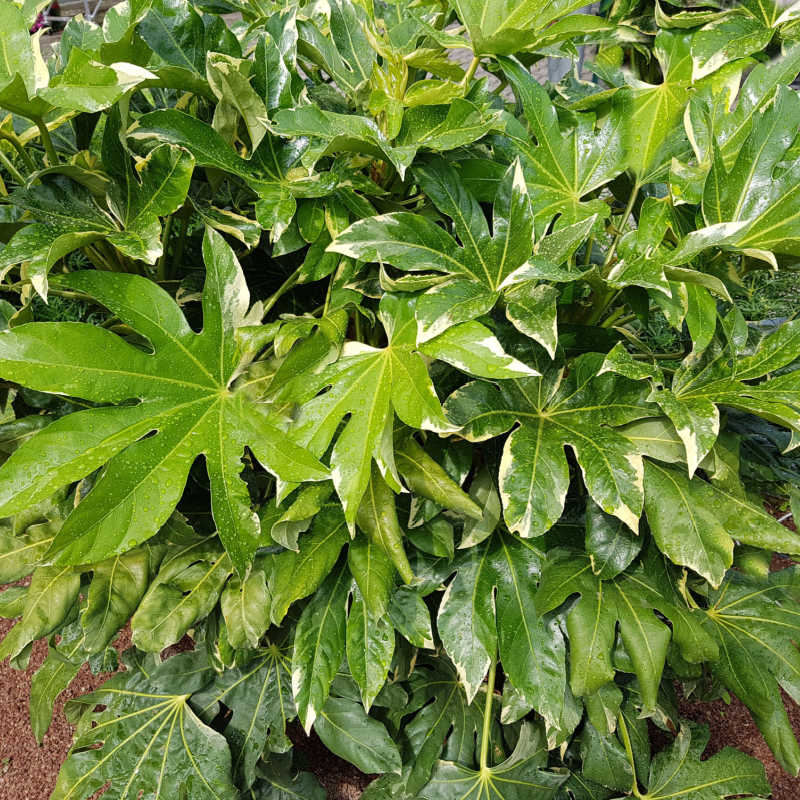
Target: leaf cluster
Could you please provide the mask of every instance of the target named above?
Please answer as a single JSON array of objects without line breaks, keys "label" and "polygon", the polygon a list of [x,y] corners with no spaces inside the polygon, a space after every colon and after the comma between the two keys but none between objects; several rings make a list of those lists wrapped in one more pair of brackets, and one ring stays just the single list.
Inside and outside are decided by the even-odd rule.
[{"label": "leaf cluster", "polygon": [[[108,798],[322,799],[324,792],[290,739],[314,730],[328,750],[374,776],[364,800],[579,800],[762,797],[770,793],[762,764],[730,748],[703,760],[708,731],[680,717],[676,693],[741,698],[785,771],[800,773],[800,752],[781,695],[800,703],[800,584],[795,566],[770,571],[773,555],[800,556],[798,537],[765,507],[800,510],[800,319],[748,320],[755,303],[741,301],[757,270],[797,270],[800,253],[800,33],[796,10],[765,0],[730,6],[618,0],[602,13],[578,13],[584,2],[513,0],[271,2],[124,0],[98,25],[75,17],[46,63],[30,27],[33,5],[0,0],[0,290],[0,585],[0,615],[18,620],[0,644],[0,657],[24,669],[36,640],[47,639],[48,657],[32,678],[31,725],[41,741],[57,698],[87,661],[95,673],[118,669],[117,634],[129,624],[133,643],[114,678],[66,706],[77,731],[52,798],[82,800],[104,788]],[[539,81],[546,58],[559,56],[575,65],[557,85]],[[651,752],[648,723],[670,736],[666,750]],[[188,636],[193,650],[162,656]]]}]

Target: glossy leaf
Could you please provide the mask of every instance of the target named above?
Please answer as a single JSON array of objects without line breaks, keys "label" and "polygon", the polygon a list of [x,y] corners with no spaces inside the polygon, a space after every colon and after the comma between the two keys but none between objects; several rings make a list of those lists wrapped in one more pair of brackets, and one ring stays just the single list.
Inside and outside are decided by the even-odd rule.
[{"label": "glossy leaf", "polygon": [[[116,676],[104,684],[98,691],[71,702],[73,713],[82,711],[81,722],[75,743],[60,771],[52,797],[63,799],[90,795],[110,782],[105,795],[121,799],[132,792],[145,791],[153,798],[174,797],[185,791],[199,798],[236,798],[238,793],[230,779],[231,758],[225,738],[201,722],[188,705],[188,695],[165,693],[153,688],[140,671],[133,671]],[[150,752],[160,753],[159,759],[147,758]],[[98,704],[105,710],[94,712]]]},{"label": "glossy leaf", "polygon": [[[169,296],[144,278],[88,272],[73,274],[63,284],[92,294],[150,339],[156,351],[152,356],[135,349],[114,334],[86,325],[71,323],[34,323],[5,336],[0,368],[3,374],[43,391],[62,391],[105,403],[140,398],[136,406],[112,406],[67,417],[47,433],[69,432],[70,439],[62,438],[58,459],[51,456],[43,469],[31,474],[27,465],[40,457],[39,443],[33,438],[3,466],[6,490],[2,505],[6,513],[48,495],[60,485],[79,478],[110,460],[109,466],[95,488],[66,521],[50,551],[58,563],[82,563],[120,553],[153,535],[174,509],[194,458],[204,451],[215,498],[214,509],[221,535],[236,566],[243,572],[256,547],[258,525],[244,484],[238,479],[244,445],[249,443],[268,467],[291,479],[324,478],[325,470],[312,456],[284,436],[270,418],[249,406],[227,389],[239,366],[235,330],[243,321],[249,298],[237,260],[219,235],[209,230],[203,243],[208,270],[204,295],[205,327],[201,334],[194,334]],[[32,357],[56,341],[71,348]],[[161,319],[151,320],[150,307],[158,308]],[[119,526],[118,513],[127,516],[126,526]],[[87,451],[87,436],[92,437],[93,447]],[[158,436],[141,438],[156,429]]]}]

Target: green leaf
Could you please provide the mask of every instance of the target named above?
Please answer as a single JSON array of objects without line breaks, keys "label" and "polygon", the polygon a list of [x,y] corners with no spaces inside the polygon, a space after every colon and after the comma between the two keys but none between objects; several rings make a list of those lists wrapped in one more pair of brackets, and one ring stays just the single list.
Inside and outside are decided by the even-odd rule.
[{"label": "green leaf", "polygon": [[300,772],[293,776],[288,770],[282,768],[282,764],[270,761],[259,766],[258,773],[259,778],[254,788],[253,797],[259,800],[325,800],[326,796],[325,791],[311,772]]},{"label": "green leaf", "polygon": [[222,732],[231,750],[233,774],[238,787],[250,787],[257,777],[257,763],[266,749],[272,752],[284,752],[291,747],[285,733],[286,725],[296,715],[291,690],[290,659],[288,653],[274,643],[268,649],[260,652],[256,658],[245,665],[224,671],[203,691],[192,695],[191,704],[204,723],[211,724],[223,706],[232,712]]},{"label": "green leaf", "polygon": [[403,533],[397,518],[394,494],[384,479],[377,465],[373,463],[370,479],[356,516],[356,522],[358,526],[374,544],[378,545],[389,558],[405,583],[410,583],[414,577],[403,543]]},{"label": "green leaf", "polygon": [[[336,441],[331,452],[332,479],[343,505],[348,524],[352,526],[370,479],[372,461],[386,468],[383,438],[390,431],[394,414],[411,427],[442,432],[453,430],[445,417],[421,357],[414,352],[414,299],[407,296],[386,294],[381,301],[379,315],[390,340],[385,348],[377,349],[358,343],[346,344],[338,361],[315,375],[304,376],[305,380],[290,389],[289,396],[303,405],[292,433],[313,453],[322,456],[336,435]],[[350,419],[337,436],[340,423],[347,413]],[[316,397],[327,386],[330,390]]]},{"label": "green leaf", "polygon": [[213,609],[227,580],[233,571],[230,559],[218,542],[212,539],[200,539],[170,548],[131,621],[133,640],[136,647],[147,652],[158,652],[180,640],[195,623],[208,615]]},{"label": "green leaf", "polygon": [[400,586],[393,595],[388,610],[389,619],[400,634],[406,638],[414,647],[431,649],[434,645],[431,624],[430,612],[421,594],[409,586]]},{"label": "green leaf", "polygon": [[208,53],[206,57],[206,75],[209,85],[220,103],[232,105],[243,120],[249,136],[251,149],[256,150],[267,132],[268,122],[267,109],[251,84],[252,61],[236,58],[220,53]]},{"label": "green leaf", "polygon": [[350,571],[356,582],[363,600],[371,616],[378,618],[383,617],[386,613],[394,587],[396,578],[396,570],[392,561],[379,539],[364,535],[358,535],[350,542],[348,550],[348,562]]},{"label": "green leaf", "polygon": [[235,649],[256,648],[270,624],[270,604],[267,589],[265,572],[255,567],[243,581],[238,575],[231,578],[225,586],[220,599],[220,606],[225,620],[228,642]]},{"label": "green leaf", "polygon": [[547,770],[547,745],[543,730],[526,721],[522,727],[519,738],[512,754],[500,764],[477,771],[451,761],[438,761],[430,780],[420,796],[428,800],[527,800],[532,797],[538,800],[553,800],[568,776]]},{"label": "green leaf", "polygon": [[557,726],[564,704],[564,643],[557,625],[538,614],[534,603],[535,587],[531,578],[540,572],[541,554],[530,545],[508,534],[496,533],[482,545],[463,550],[455,564],[458,573],[448,586],[440,606],[437,624],[442,641],[457,670],[470,703],[474,697],[498,651],[506,675],[523,696],[526,702],[540,713],[550,725]]},{"label": "green leaf", "polygon": [[738,250],[759,250],[790,254],[795,253],[800,242],[800,225],[797,211],[800,200],[795,165],[776,172],[794,138],[793,132],[800,123],[800,97],[787,87],[779,86],[766,106],[753,114],[750,130],[729,172],[720,151],[715,151],[711,170],[706,181],[702,207],[705,223],[710,226],[726,223],[743,223],[733,236],[726,237],[719,245]]},{"label": "green leaf", "polygon": [[140,117],[128,132],[128,137],[152,147],[152,142],[168,142],[186,149],[191,153],[197,166],[210,167],[229,173],[247,185],[258,197],[255,209],[257,218],[262,227],[270,229],[273,241],[277,240],[291,221],[296,209],[295,197],[326,195],[332,185],[318,176],[307,177],[306,169],[296,180],[289,175],[309,148],[303,139],[286,142],[269,133],[265,134],[259,146],[249,159],[242,158],[212,126],[174,108],[150,112]]},{"label": "green leaf", "polygon": [[[113,677],[97,691],[70,702],[68,708],[72,713],[83,712],[74,744],[62,767],[52,796],[58,800],[89,796],[110,782],[104,796],[117,799],[143,791],[153,798],[173,798],[185,793],[200,799],[236,798],[238,794],[230,779],[231,758],[225,739],[217,732],[202,724],[188,705],[189,695],[165,693],[154,688],[140,671],[136,670]],[[104,710],[95,712],[98,705]]]},{"label": "green leaf", "polygon": [[346,642],[346,605],[352,579],[344,562],[332,572],[304,609],[297,624],[292,662],[292,690],[300,720],[308,734],[327,702],[331,683],[344,659]]},{"label": "green leaf", "polygon": [[692,73],[692,63],[690,49],[691,36],[679,30],[673,31],[663,30],[658,33],[654,42],[654,54],[659,64],[663,78],[662,83],[651,85],[632,79],[622,95],[621,111],[627,115],[626,136],[626,164],[640,184],[650,181],[661,175],[673,157],[683,154],[689,148],[679,124],[689,98]]},{"label": "green leaf", "polygon": [[292,603],[311,594],[319,587],[335,565],[345,542],[349,539],[345,519],[338,504],[327,504],[315,517],[309,533],[299,538],[297,551],[286,550],[257,557],[254,568],[265,571],[270,608],[270,617],[274,625],[280,624],[286,615]]},{"label": "green leaf", "polygon": [[798,546],[791,533],[766,512],[724,489],[710,484],[697,477],[690,480],[684,473],[648,460],[645,464],[645,507],[649,524],[658,547],[674,563],[689,567],[704,577],[715,587],[719,586],[733,559],[733,539],[760,548],[782,552],[796,552]]},{"label": "green leaf", "polygon": [[794,775],[800,771],[800,748],[788,719],[780,691],[782,687],[794,698],[800,695],[800,657],[795,646],[798,608],[794,595],[794,569],[773,573],[768,580],[760,580],[731,571],[724,583],[710,595],[710,605],[707,610],[709,629],[720,643],[720,658],[712,664],[713,674],[747,705],[766,741],[785,770]]},{"label": "green leaf", "polygon": [[397,746],[382,723],[366,714],[360,703],[344,698],[330,697],[315,722],[315,730],[326,747],[337,755],[352,763],[364,773],[401,772],[401,759]]},{"label": "green leaf", "polygon": [[616,518],[605,513],[593,501],[588,501],[586,512],[586,529],[585,548],[592,564],[592,570],[595,575],[604,580],[613,578],[625,570],[639,553],[642,547],[642,539]]},{"label": "green leaf", "polygon": [[423,344],[420,349],[424,354],[446,362],[474,376],[492,379],[512,378],[537,375],[536,370],[519,361],[506,353],[497,339],[488,328],[475,320],[454,325],[441,334]]},{"label": "green leaf", "polygon": [[206,42],[205,29],[202,18],[193,7],[188,5],[177,5],[162,9],[150,8],[138,24],[137,31],[151,49],[162,61],[171,66],[189,71],[200,77],[205,72],[206,52],[211,49],[210,42]]},{"label": "green leaf", "polygon": [[[82,477],[108,461],[107,468],[93,490],[69,516],[49,552],[57,564],[83,563],[120,553],[154,535],[180,499],[189,469],[199,453],[204,452],[212,490],[212,508],[221,536],[236,567],[243,572],[257,547],[259,528],[245,484],[239,478],[243,448],[248,444],[264,465],[289,480],[321,479],[327,476],[321,464],[279,430],[270,417],[228,389],[240,365],[235,329],[242,324],[250,298],[237,260],[218,234],[208,230],[203,244],[207,273],[203,297],[204,329],[199,335],[191,330],[171,298],[151,282],[137,276],[84,272],[72,273],[62,285],[91,294],[151,341],[155,351],[152,355],[138,350],[108,331],[79,323],[32,323],[4,336],[0,353],[0,373],[40,391],[64,392],[97,402],[114,403],[137,397],[140,404],[110,406],[69,415],[47,429],[48,437],[63,434],[57,456],[49,450],[46,467],[33,472],[27,466],[42,459],[40,444],[34,436],[3,465],[2,513],[8,513],[48,495],[59,486]],[[156,308],[161,318],[150,317]]]},{"label": "green leaf", "polygon": [[85,639],[84,646],[87,653],[99,653],[108,645],[136,610],[155,574],[164,552],[164,547],[145,545],[127,553],[110,558],[93,566],[92,578],[87,595],[86,605],[81,614],[81,624]]},{"label": "green leaf", "polygon": [[707,24],[696,33],[692,40],[691,47],[693,66],[693,76],[696,80],[714,72],[725,64],[747,56],[753,53],[763,50],[772,38],[773,31],[758,20],[746,13],[734,13],[713,22]]},{"label": "green leaf", "polygon": [[107,66],[91,58],[89,54],[74,46],[69,49],[69,60],[64,71],[52,77],[48,85],[39,89],[38,96],[53,106],[64,109],[89,113],[97,112],[109,108],[126,93],[145,81],[157,79],[155,75],[148,70],[134,64],[120,62]]},{"label": "green leaf", "polygon": [[78,598],[80,587],[80,572],[71,567],[41,566],[34,571],[25,599],[24,609],[21,618],[13,628],[8,632],[0,645],[0,661],[17,656],[32,642],[55,631],[66,619]]},{"label": "green leaf", "polygon": [[453,0],[453,4],[459,17],[469,31],[473,52],[477,55],[510,54],[521,50],[534,43],[545,28],[557,19],[581,7],[576,0],[559,0],[555,3],[527,2],[523,0],[490,0],[484,3],[477,0]]},{"label": "green leaf", "polygon": [[410,108],[405,111],[395,144],[413,156],[419,150],[427,150],[437,152],[452,150],[471,144],[493,131],[503,131],[504,121],[501,113],[490,107],[482,107],[462,97],[457,97],[447,104],[441,105],[421,105]]},{"label": "green leaf", "polygon": [[409,488],[414,494],[428,499],[443,507],[474,520],[482,519],[482,510],[458,485],[438,462],[434,460],[418,443],[413,437],[409,436],[395,450],[395,460],[398,470]]},{"label": "green leaf", "polygon": [[522,105],[526,120],[536,145],[525,132],[510,134],[521,155],[525,178],[531,197],[537,233],[545,229],[556,215],[561,215],[560,225],[579,223],[596,215],[601,220],[608,216],[608,206],[600,200],[586,198],[612,180],[625,169],[626,148],[624,139],[627,121],[621,108],[615,107],[609,118],[598,128],[593,114],[582,114],[577,117],[577,124],[566,136],[562,133],[554,106],[543,87],[516,61],[502,57],[500,63]]},{"label": "green leaf", "polygon": [[[494,205],[492,235],[477,199],[468,191],[457,171],[447,162],[437,160],[416,168],[415,173],[422,188],[441,212],[451,218],[460,246],[450,234],[424,217],[406,212],[399,212],[359,220],[338,236],[328,249],[360,260],[386,262],[405,270],[431,269],[449,274],[452,279],[434,286],[421,296],[416,308],[419,342],[426,342],[442,334],[455,324],[468,322],[490,310],[511,277],[533,254],[533,220],[530,199],[519,162],[510,165],[499,185]],[[488,372],[493,365],[498,377],[507,377],[512,370],[521,371],[525,367],[515,362],[482,364],[474,347],[472,356],[453,352],[431,343],[433,354],[470,371]],[[461,339],[468,333],[480,340],[479,329],[473,326],[464,330]],[[495,358],[503,358],[501,348]]]},{"label": "green leaf", "polygon": [[292,94],[291,77],[296,68],[296,63],[298,32],[296,22],[296,11],[292,8],[282,13],[273,15],[267,21],[267,29],[258,41],[254,55],[253,74],[253,85],[270,110],[289,103]]},{"label": "green leaf", "polygon": [[624,747],[616,737],[600,733],[588,720],[581,734],[580,740],[583,776],[604,786],[621,791],[625,791],[630,787],[633,776],[633,772]]},{"label": "green leaf", "polygon": [[352,151],[386,159],[395,167],[400,175],[404,175],[415,154],[415,149],[407,146],[401,147],[390,144],[375,122],[367,117],[343,114],[325,110],[312,104],[291,109],[280,109],[274,115],[272,129],[276,134],[285,137],[308,137],[310,141],[309,147],[304,156],[305,163],[312,165],[323,156],[340,151]]},{"label": "green leaf", "polygon": [[330,30],[326,35],[312,23],[303,21],[297,24],[300,37],[298,44],[299,51],[321,67],[334,78],[338,86],[346,92],[354,93],[358,87],[371,77],[375,53],[364,32],[365,14],[360,6],[340,0],[335,0],[330,5]]},{"label": "green leaf", "polygon": [[[567,613],[567,630],[570,647],[570,686],[576,696],[592,695],[615,678],[615,667],[612,657],[617,627],[638,679],[645,709],[651,710],[656,707],[658,691],[671,637],[675,638],[688,660],[694,663],[717,656],[716,644],[703,629],[701,612],[692,613],[669,585],[652,579],[654,570],[640,568],[605,582],[593,574],[591,561],[574,553],[561,552],[554,555],[545,566],[536,598],[536,606],[540,613],[550,612],[576,592],[581,598]],[[673,623],[672,631],[655,614],[656,609]]]},{"label": "green leaf", "polygon": [[[547,350],[550,357],[554,359],[558,340],[557,303],[559,292],[556,287],[543,284],[538,284],[534,281],[523,281],[512,286],[505,292],[506,308],[506,315],[517,330],[538,342]],[[483,374],[479,377],[501,377]]]},{"label": "green leaf", "polygon": [[[50,509],[52,520],[48,521],[45,517],[34,515],[33,524],[24,524],[21,530],[15,532],[14,527],[0,527],[0,583],[5,584],[18,580],[30,574],[41,561],[61,527],[61,521]],[[47,506],[49,502],[45,501],[40,505]],[[27,511],[35,511],[35,507]]]},{"label": "green leaf", "polygon": [[405,732],[413,757],[406,788],[413,798],[428,781],[438,758],[461,763],[473,763],[475,759],[476,737],[479,742],[483,725],[483,708],[476,703],[467,703],[463,687],[455,673],[443,659],[437,659],[435,664],[419,663],[409,679],[410,697],[402,714],[414,716],[404,724]]},{"label": "green leaf", "polygon": [[462,435],[475,442],[502,434],[520,423],[505,442],[499,480],[505,520],[511,529],[526,537],[542,535],[561,516],[570,476],[563,445],[569,444],[577,457],[589,494],[604,511],[615,516],[636,533],[643,500],[641,459],[629,441],[611,427],[651,415],[639,383],[610,373],[599,374],[600,360],[597,354],[587,354],[575,360],[569,373],[554,369],[545,377],[503,381],[497,385],[475,382],[466,385],[451,395],[444,406],[449,417],[462,427]]},{"label": "green leaf", "polygon": [[[367,713],[386,680],[394,651],[395,643],[394,626],[383,616],[373,615],[361,594],[357,591],[354,595],[348,616],[346,635],[346,653],[351,675],[359,686],[363,706]],[[317,730],[319,733],[319,720],[317,720]]]},{"label": "green leaf", "polygon": [[762,377],[791,363],[800,353],[800,326],[793,320],[782,325],[759,342],[754,352],[739,360],[734,348],[715,340],[702,352],[692,352],[674,373],[671,389],[652,393],[652,397],[672,421],[685,447],[690,476],[710,450],[719,434],[720,420],[717,405],[729,405],[795,430],[800,426],[800,416],[795,393],[797,374],[792,372],[757,383],[745,383]]},{"label": "green leaf", "polygon": [[31,727],[35,738],[40,745],[52,721],[56,699],[69,685],[79,672],[82,659],[86,658],[84,647],[84,637],[79,627],[73,624],[65,628],[61,636],[61,640],[56,647],[49,645],[47,658],[31,678],[29,709]]},{"label": "green leaf", "polygon": [[672,746],[656,756],[651,763],[648,784],[648,800],[664,800],[675,797],[691,797],[700,800],[721,800],[733,796],[749,794],[766,795],[770,790],[766,780],[763,765],[754,758],[728,747],[701,763],[700,758],[708,744],[709,736],[707,727],[691,724],[683,724]]}]

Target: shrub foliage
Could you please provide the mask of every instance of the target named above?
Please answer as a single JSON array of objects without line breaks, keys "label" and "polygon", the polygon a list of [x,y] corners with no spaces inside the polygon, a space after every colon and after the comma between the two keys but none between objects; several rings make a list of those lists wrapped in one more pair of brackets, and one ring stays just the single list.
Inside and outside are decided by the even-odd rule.
[{"label": "shrub foliage", "polygon": [[[739,306],[749,272],[797,267],[800,249],[800,53],[797,13],[768,0],[737,5],[618,0],[601,14],[577,13],[585,0],[319,0],[169,0],[124,0],[98,26],[75,17],[46,64],[30,27],[35,4],[0,0],[0,123],[1,316],[0,571],[0,615],[19,619],[0,645],[0,657],[24,668],[36,639],[47,638],[49,654],[32,680],[31,723],[40,740],[50,725],[53,702],[87,661],[96,673],[116,668],[115,636],[130,622],[133,641],[122,672],[67,708],[78,729],[52,798],[83,800],[104,787],[108,798],[320,799],[325,794],[291,748],[286,726],[315,730],[326,747],[375,779],[364,800],[600,800],[623,797],[708,800],[769,793],[762,764],[730,748],[701,761],[708,733],[679,716],[676,688],[709,699],[734,693],[746,704],[782,767],[797,775],[800,755],[780,693],[800,702],[800,584],[794,566],[770,572],[772,554],[800,555],[800,539],[764,509],[763,486],[800,507],[792,449],[800,444],[800,319],[748,323]],[[539,81],[544,58],[558,56],[573,66],[557,85]],[[647,724],[661,727],[671,741],[663,752],[651,753]],[[161,653],[189,633],[195,649],[169,657]]]}]

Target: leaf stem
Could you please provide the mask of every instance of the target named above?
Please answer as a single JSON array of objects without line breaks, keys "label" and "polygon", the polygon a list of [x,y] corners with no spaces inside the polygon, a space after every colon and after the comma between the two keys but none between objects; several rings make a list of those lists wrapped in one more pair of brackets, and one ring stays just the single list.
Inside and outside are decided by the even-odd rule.
[{"label": "leaf stem", "polygon": [[0,131],[0,138],[10,142],[17,151],[25,164],[27,169],[32,172],[36,170],[36,166],[32,159],[25,149],[25,147],[16,135],[5,131]]},{"label": "leaf stem", "polygon": [[[618,327],[628,323],[636,319],[637,315],[634,313],[628,313],[621,317],[613,318],[614,314],[610,316],[602,323],[601,327],[610,327],[614,325]],[[624,310],[621,306],[620,313]]]},{"label": "leaf stem", "polygon": [[607,276],[609,267],[614,257],[617,245],[620,239],[623,234],[624,228],[631,214],[640,189],[638,181],[631,192],[627,205],[618,225],[615,235],[605,259],[603,266],[603,277]]},{"label": "leaf stem", "polygon": [[169,215],[166,219],[162,234],[162,254],[158,261],[156,269],[156,281],[161,282],[167,279],[166,269],[168,250],[168,246],[172,225],[173,215]]},{"label": "leaf stem", "polygon": [[620,306],[613,312],[601,323],[600,327],[607,328],[613,326],[623,315],[625,311],[624,306]]},{"label": "leaf stem", "polygon": [[632,785],[631,790],[633,795],[638,798],[642,798],[638,785],[635,762],[630,739],[623,712],[620,710],[618,717],[618,725],[632,773]]},{"label": "leaf stem", "polygon": [[586,249],[583,264],[583,268],[588,268],[591,263],[591,259],[592,251],[594,243],[594,235],[591,235],[588,240],[586,245]]},{"label": "leaf stem", "polygon": [[175,274],[182,263],[184,250],[186,241],[191,213],[191,207],[187,202],[180,210],[178,214],[181,224],[178,241],[175,248],[172,261],[172,274]]},{"label": "leaf stem", "polygon": [[497,659],[492,658],[487,679],[486,690],[486,697],[484,713],[479,765],[481,772],[488,770],[488,760],[490,735],[496,675]]},{"label": "leaf stem", "polygon": [[27,182],[24,177],[17,169],[12,162],[4,152],[0,149],[0,162],[19,185],[23,185]]},{"label": "leaf stem", "polygon": [[89,243],[83,246],[82,249],[84,253],[93,265],[97,268],[108,271],[113,271],[113,267],[107,263],[107,259],[105,257],[94,244]]},{"label": "leaf stem", "polygon": [[51,136],[46,124],[41,118],[36,118],[35,123],[40,132],[42,141],[50,166],[56,166],[59,162],[59,158],[54,146]]},{"label": "leaf stem", "polygon": [[324,318],[327,314],[329,309],[333,284],[336,271],[335,269],[331,274],[329,280],[327,289],[326,294],[325,302],[322,311],[323,311],[322,315]]},{"label": "leaf stem", "polygon": [[265,304],[263,309],[262,320],[263,320],[279,299],[297,283],[302,269],[302,265],[296,269],[281,285]]},{"label": "leaf stem", "polygon": [[469,65],[462,82],[462,87],[463,85],[465,92],[468,87],[469,83],[472,79],[478,67],[480,62],[480,58],[478,56],[474,56]]}]

